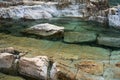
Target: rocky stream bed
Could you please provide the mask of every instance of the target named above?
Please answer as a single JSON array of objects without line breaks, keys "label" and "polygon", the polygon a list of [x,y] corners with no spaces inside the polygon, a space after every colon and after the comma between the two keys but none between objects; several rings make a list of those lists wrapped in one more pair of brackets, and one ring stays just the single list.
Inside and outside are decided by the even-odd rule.
[{"label": "rocky stream bed", "polygon": [[[4,64],[0,66],[0,70],[5,73],[16,76],[22,76],[23,78],[9,76],[2,74],[0,74],[0,80],[33,80],[37,79],[42,80],[74,80],[120,80],[120,41],[119,43],[120,37],[120,31],[112,28],[110,28],[94,22],[90,22],[84,21],[78,18],[71,18],[64,17],[60,18],[55,18],[39,20],[13,20],[9,19],[1,20],[0,23],[0,64]],[[39,24],[41,23],[48,23],[59,26],[64,27],[64,32],[63,36],[59,39],[54,38],[48,39],[49,38],[46,39],[37,35],[31,34],[27,34],[23,33],[23,31],[35,25]]]}]

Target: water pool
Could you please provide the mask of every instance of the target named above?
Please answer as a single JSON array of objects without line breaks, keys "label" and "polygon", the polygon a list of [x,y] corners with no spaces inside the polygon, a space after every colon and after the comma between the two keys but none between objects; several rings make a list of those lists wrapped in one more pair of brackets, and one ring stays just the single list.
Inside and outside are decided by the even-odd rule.
[{"label": "water pool", "polygon": [[44,23],[49,23],[54,24],[56,25],[65,27],[65,32],[80,32],[84,34],[85,32],[96,33],[97,36],[102,33],[104,34],[104,32],[110,32],[115,30],[108,28],[106,28],[108,27],[97,23],[89,22],[80,20],[82,19],[76,18],[52,18],[54,19],[44,20],[1,20],[0,23],[0,47],[13,47],[19,50],[24,52],[28,52],[28,54],[24,56],[28,57],[32,57],[36,56],[43,55],[47,56],[59,62],[66,63],[65,61],[67,61],[67,64],[72,65],[71,62],[73,63],[74,61],[83,60],[97,60],[101,61],[105,60],[109,60],[110,56],[110,49],[112,48],[107,47],[103,47],[97,44],[96,45],[96,41],[94,42],[84,43],[72,44],[66,43],[62,40],[64,39],[58,40],[50,40],[40,39],[37,37],[32,35],[28,36],[25,35],[20,32],[27,28],[37,24]]}]

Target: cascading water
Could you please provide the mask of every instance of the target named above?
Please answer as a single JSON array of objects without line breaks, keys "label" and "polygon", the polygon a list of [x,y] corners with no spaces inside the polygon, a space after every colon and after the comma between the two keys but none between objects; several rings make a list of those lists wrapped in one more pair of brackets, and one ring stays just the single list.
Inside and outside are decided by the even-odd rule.
[{"label": "cascading water", "polygon": [[6,8],[0,8],[0,17],[3,18],[10,18],[17,19],[21,18],[30,19],[36,19],[49,18],[53,17],[66,16],[74,16],[72,17],[77,16],[82,17],[82,15],[81,10],[84,9],[85,5],[70,5],[67,7],[63,9],[58,9],[56,3],[54,4],[48,3],[44,3],[40,5],[26,6],[18,6]]}]

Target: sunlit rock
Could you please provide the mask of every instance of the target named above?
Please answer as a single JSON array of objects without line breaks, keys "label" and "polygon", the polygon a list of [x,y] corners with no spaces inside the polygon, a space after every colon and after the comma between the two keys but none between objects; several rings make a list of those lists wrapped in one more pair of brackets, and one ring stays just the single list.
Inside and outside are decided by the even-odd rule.
[{"label": "sunlit rock", "polygon": [[7,53],[0,53],[0,69],[8,69],[12,68],[13,64],[15,59],[13,54]]},{"label": "sunlit rock", "polygon": [[45,56],[38,56],[33,58],[28,58],[24,57],[19,60],[19,69],[18,69],[20,74],[26,76],[34,78],[43,80],[47,80],[48,75],[47,77],[48,64],[50,63],[48,63],[49,61],[47,57]]},{"label": "sunlit rock", "polygon": [[33,34],[43,37],[48,37],[51,38],[49,37],[57,38],[61,38],[63,36],[64,28],[65,27],[61,27],[47,23],[43,23],[45,24],[38,24],[29,28],[24,31],[25,33],[29,34]]}]

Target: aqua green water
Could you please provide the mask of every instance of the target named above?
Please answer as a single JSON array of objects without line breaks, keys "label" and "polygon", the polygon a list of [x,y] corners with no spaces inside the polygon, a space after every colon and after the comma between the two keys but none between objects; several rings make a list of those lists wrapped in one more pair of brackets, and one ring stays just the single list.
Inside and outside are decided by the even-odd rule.
[{"label": "aqua green water", "polygon": [[92,25],[90,22],[82,21],[81,19],[77,18],[52,18],[54,19],[44,20],[28,20],[30,21],[22,20],[1,20],[0,23],[0,32],[3,33],[4,33],[16,36],[25,36],[21,34],[21,31],[27,28],[37,24],[44,23],[49,23],[54,24],[56,25],[65,27],[65,31],[80,31],[84,30],[82,31],[89,29],[89,31],[99,30],[96,28],[100,27],[98,28],[104,29],[102,26],[103,25],[95,24],[92,23]]},{"label": "aqua green water", "polygon": [[109,0],[109,4],[112,6],[118,6],[116,5],[120,4],[120,0]]},{"label": "aqua green water", "polygon": [[[35,56],[44,55],[52,58],[56,60],[57,61],[65,60],[65,59],[69,60],[74,59],[72,60],[81,59],[98,60],[104,60],[109,59],[109,51],[100,47],[95,47],[97,46],[92,43],[92,46],[88,44],[68,44],[63,42],[63,40],[60,40],[56,41],[40,39],[34,36],[26,36],[20,32],[27,28],[37,24],[44,23],[49,23],[54,24],[56,25],[65,27],[65,32],[71,31],[74,32],[83,32],[83,35],[85,31],[86,32],[102,33],[111,30],[112,29],[106,28],[106,26],[101,25],[97,23],[95,23],[83,21],[81,19],[77,18],[52,18],[54,19],[44,20],[8,20],[1,20],[0,23],[0,47],[13,47],[23,52],[25,51],[26,52],[27,50],[28,54],[27,53],[26,57],[31,57]],[[18,79],[13,79],[16,80]],[[10,80],[9,78],[8,80]]]}]

